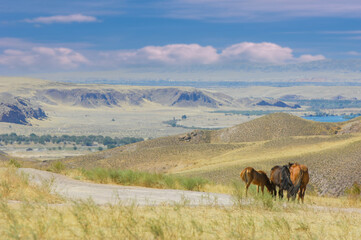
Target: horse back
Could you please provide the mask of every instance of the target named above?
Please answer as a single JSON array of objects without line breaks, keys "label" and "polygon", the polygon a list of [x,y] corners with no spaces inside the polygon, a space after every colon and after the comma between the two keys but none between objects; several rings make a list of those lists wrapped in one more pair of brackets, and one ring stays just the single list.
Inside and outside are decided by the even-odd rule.
[{"label": "horse back", "polygon": [[279,186],[281,181],[281,166],[275,166],[271,169],[270,176],[270,181],[275,184]]}]

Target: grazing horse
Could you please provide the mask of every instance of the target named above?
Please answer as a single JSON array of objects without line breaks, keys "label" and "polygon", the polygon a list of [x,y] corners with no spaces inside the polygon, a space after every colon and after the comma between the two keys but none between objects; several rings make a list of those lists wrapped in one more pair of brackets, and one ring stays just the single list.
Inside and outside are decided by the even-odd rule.
[{"label": "grazing horse", "polygon": [[309,175],[307,166],[301,164],[295,163],[289,163],[290,176],[292,183],[293,181],[294,185],[298,178],[300,182],[300,186],[298,194],[298,202],[301,198],[302,204],[304,201],[304,197],[306,189],[306,187],[309,181]]},{"label": "grazing horse", "polygon": [[291,180],[290,175],[289,167],[286,165],[282,166],[275,166],[271,169],[270,178],[271,183],[275,186],[274,189],[274,194],[273,194],[276,198],[277,194],[276,187],[277,185],[279,189],[278,193],[281,200],[283,197],[283,191],[286,190],[290,196],[295,197],[299,188],[298,184],[295,186]]},{"label": "grazing horse", "polygon": [[265,172],[260,170],[258,171],[251,167],[248,167],[243,170],[240,174],[241,179],[246,183],[246,197],[247,195],[248,189],[251,183],[257,185],[257,191],[259,194],[259,188],[261,185],[261,189],[263,195],[264,193],[264,186],[266,186],[267,190],[272,194],[274,187],[272,183],[270,181]]}]

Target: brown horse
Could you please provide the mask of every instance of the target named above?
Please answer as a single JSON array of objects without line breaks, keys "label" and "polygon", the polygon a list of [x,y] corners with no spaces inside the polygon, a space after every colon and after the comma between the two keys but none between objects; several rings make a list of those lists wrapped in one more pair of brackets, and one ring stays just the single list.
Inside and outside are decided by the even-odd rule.
[{"label": "brown horse", "polygon": [[272,183],[270,181],[265,172],[260,170],[258,171],[251,167],[248,167],[243,170],[240,174],[241,179],[246,183],[246,197],[247,195],[248,189],[251,183],[255,185],[257,185],[257,191],[259,194],[259,188],[261,185],[261,189],[263,195],[264,193],[264,185],[271,194],[273,191],[274,187]]},{"label": "brown horse", "polygon": [[309,175],[307,166],[297,163],[289,163],[290,175],[291,181],[295,184],[296,181],[298,181],[298,178],[301,182],[300,187],[298,194],[298,202],[301,198],[302,204],[304,201],[304,197],[306,189],[306,187],[309,181]]}]

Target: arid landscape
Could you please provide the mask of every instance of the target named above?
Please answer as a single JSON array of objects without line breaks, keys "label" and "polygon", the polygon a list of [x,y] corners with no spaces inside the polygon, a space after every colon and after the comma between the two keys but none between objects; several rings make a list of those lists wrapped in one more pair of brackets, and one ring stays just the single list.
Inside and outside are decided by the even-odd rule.
[{"label": "arid landscape", "polygon": [[266,239],[297,240],[304,239],[361,240],[361,27],[360,2],[353,0],[272,1],[268,0],[154,0],[148,1],[104,0],[40,1],[18,0],[1,0],[0,8],[0,240],[18,239],[101,240],[115,239],[160,240]]},{"label": "arid landscape", "polygon": [[[2,96],[1,151],[3,181],[0,189],[3,203],[1,214],[8,219],[1,231],[7,236],[26,236],[31,233],[48,238],[57,229],[61,229],[70,238],[98,238],[102,236],[113,237],[119,234],[133,238],[188,238],[192,236],[203,238],[227,237],[237,239],[241,236],[261,238],[270,233],[275,239],[287,233],[295,239],[306,233],[309,238],[320,238],[327,223],[342,218],[354,223],[347,226],[342,223],[328,235],[337,238],[346,232],[349,239],[360,237],[358,218],[361,201],[359,192],[361,180],[359,158],[361,146],[361,118],[357,117],[358,109],[332,109],[324,110],[340,114],[354,114],[353,119],[347,121],[324,123],[304,119],[299,117],[317,112],[310,105],[295,107],[298,102],[281,100],[282,96],[272,93],[276,98],[268,96],[255,97],[259,90],[254,91],[255,96],[240,97],[232,93],[184,87],[150,87],[72,84],[30,79],[12,78],[2,78],[1,91]],[[268,175],[272,166],[288,164],[290,161],[308,165],[310,177],[304,205],[296,203],[273,199],[268,192],[261,196],[251,187],[250,196],[244,197],[244,186],[239,177],[241,170],[248,166],[264,170]],[[110,222],[97,223],[91,219],[99,217],[100,210],[115,222],[117,218],[127,219],[117,231],[108,231]],[[41,226],[18,220],[21,214],[34,214],[44,220],[40,224],[49,230],[37,229]],[[317,213],[325,220],[319,227],[311,227],[313,220],[305,217]],[[74,224],[71,231],[58,217],[59,213]],[[245,215],[249,219],[259,218],[265,223],[260,225],[250,220],[240,220],[238,214]],[[30,205],[23,201],[30,201],[34,211],[18,212],[18,208],[24,208]],[[226,224],[222,216],[226,216],[231,224],[225,231],[216,230]],[[145,226],[133,228],[131,221],[145,221]],[[139,220],[134,211],[146,213],[146,220]],[[205,220],[211,216],[218,215],[212,224]],[[261,234],[253,231],[265,227],[269,230]],[[103,229],[99,232],[94,230],[93,224]],[[9,221],[18,221],[15,229]],[[288,221],[288,227],[276,227]],[[50,218],[55,224],[51,226],[46,223]],[[295,216],[300,214],[304,217],[295,221]],[[51,177],[51,171],[62,175]],[[196,211],[188,215],[195,205]],[[23,170],[15,171],[20,167],[28,167]],[[182,234],[179,228],[188,230]],[[49,210],[38,208],[39,204]],[[179,214],[184,217],[173,218]],[[112,184],[107,187],[100,184]],[[118,217],[111,215],[118,212]]]}]

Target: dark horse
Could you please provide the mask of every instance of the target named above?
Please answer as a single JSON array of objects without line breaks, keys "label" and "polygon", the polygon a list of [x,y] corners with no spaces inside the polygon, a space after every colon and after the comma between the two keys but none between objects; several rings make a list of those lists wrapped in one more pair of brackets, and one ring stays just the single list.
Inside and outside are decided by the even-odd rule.
[{"label": "dark horse", "polygon": [[267,190],[272,194],[274,190],[274,186],[273,185],[270,181],[265,172],[260,170],[258,171],[251,167],[248,167],[243,170],[240,174],[241,179],[246,183],[246,197],[247,195],[248,189],[251,183],[257,185],[257,191],[259,194],[259,187],[261,186],[262,195],[264,192],[264,186],[266,186]]},{"label": "dark horse", "polygon": [[290,177],[292,182],[295,184],[298,179],[300,180],[300,186],[298,194],[298,202],[301,198],[302,204],[304,201],[304,197],[306,189],[306,187],[309,181],[309,175],[307,166],[301,164],[295,163],[289,163]]},{"label": "dark horse", "polygon": [[277,193],[276,188],[277,185],[279,188],[279,198],[283,198],[283,191],[286,190],[288,194],[288,196],[290,196],[294,199],[300,187],[301,181],[298,181],[296,185],[291,181],[290,175],[290,171],[288,165],[283,165],[285,166],[276,166],[271,169],[270,178],[271,183],[275,186],[273,195],[276,197]]}]

